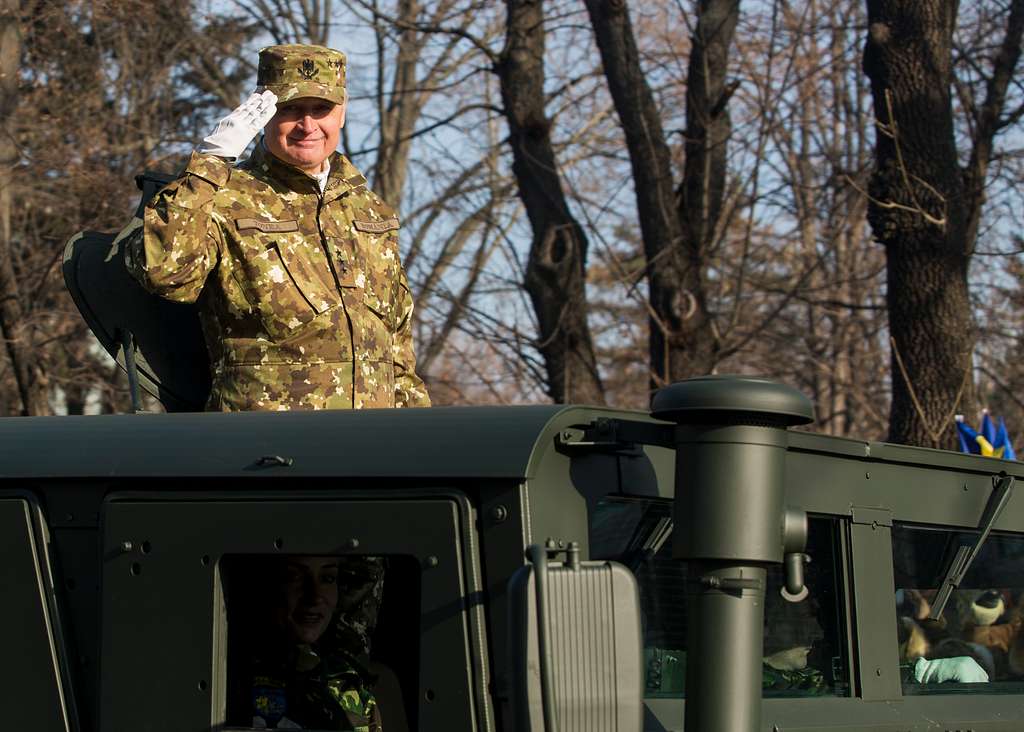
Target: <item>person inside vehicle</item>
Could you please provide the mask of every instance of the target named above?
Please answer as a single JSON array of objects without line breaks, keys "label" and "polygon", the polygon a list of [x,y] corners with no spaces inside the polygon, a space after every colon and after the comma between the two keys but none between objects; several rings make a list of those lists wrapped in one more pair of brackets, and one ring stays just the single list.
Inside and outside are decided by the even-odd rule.
[{"label": "person inside vehicle", "polygon": [[250,646],[249,673],[251,693],[252,727],[259,729],[312,729],[381,732],[382,714],[373,688],[378,681],[369,668],[370,639],[379,606],[384,574],[383,557],[286,556],[269,558],[265,576],[269,587]]}]

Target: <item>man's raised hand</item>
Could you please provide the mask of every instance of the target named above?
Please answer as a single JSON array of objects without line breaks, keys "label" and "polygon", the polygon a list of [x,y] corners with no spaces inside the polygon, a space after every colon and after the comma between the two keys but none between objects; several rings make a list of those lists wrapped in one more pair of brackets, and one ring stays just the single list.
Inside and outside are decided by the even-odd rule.
[{"label": "man's raised hand", "polygon": [[276,111],[277,96],[269,90],[255,92],[237,108],[219,122],[213,132],[205,138],[198,148],[197,152],[228,158],[237,158],[245,149],[249,143],[271,119]]}]

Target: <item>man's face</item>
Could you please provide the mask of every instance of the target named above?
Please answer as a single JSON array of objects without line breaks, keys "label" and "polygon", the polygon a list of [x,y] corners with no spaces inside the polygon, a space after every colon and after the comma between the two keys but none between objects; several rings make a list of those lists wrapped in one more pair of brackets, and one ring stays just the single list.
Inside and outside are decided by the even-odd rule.
[{"label": "man's face", "polygon": [[277,623],[293,643],[312,644],[319,640],[328,626],[338,603],[338,563],[335,557],[289,557],[285,571],[282,604],[276,609],[275,618]]},{"label": "man's face", "polygon": [[345,118],[345,107],[322,99],[306,97],[292,100],[278,105],[276,113],[264,129],[266,145],[271,153],[280,159],[308,173],[320,172],[323,162],[337,147]]}]

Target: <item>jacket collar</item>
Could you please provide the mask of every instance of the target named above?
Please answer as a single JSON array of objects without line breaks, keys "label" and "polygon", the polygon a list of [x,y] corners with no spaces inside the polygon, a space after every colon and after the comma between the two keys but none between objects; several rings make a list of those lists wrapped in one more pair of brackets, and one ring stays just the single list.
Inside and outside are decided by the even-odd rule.
[{"label": "jacket collar", "polygon": [[[298,168],[286,163],[270,153],[261,136],[245,166],[258,176],[268,178],[295,192],[319,194],[320,190],[316,179]],[[324,194],[325,200],[331,200],[347,193],[356,187],[365,184],[365,178],[346,157],[335,151],[329,157],[330,171]]]}]

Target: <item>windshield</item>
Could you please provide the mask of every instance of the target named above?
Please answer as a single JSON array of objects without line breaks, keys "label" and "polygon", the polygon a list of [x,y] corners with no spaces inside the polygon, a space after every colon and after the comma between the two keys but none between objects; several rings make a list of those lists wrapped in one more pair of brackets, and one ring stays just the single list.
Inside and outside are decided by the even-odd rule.
[{"label": "windshield", "polygon": [[898,525],[893,526],[893,548],[895,587],[894,602],[900,649],[901,674],[904,694],[977,693],[1020,693],[1024,685],[1024,637],[1020,632],[1024,616],[1024,537],[994,532],[989,535],[957,588],[951,592],[942,616],[937,621],[929,617],[948,566],[962,549],[976,544],[978,532]]}]

